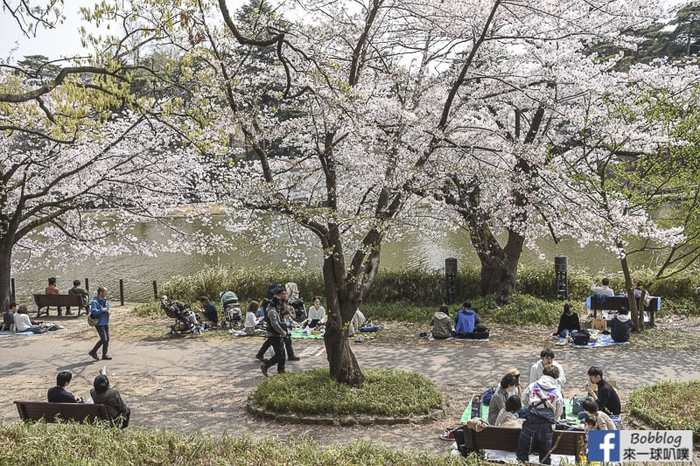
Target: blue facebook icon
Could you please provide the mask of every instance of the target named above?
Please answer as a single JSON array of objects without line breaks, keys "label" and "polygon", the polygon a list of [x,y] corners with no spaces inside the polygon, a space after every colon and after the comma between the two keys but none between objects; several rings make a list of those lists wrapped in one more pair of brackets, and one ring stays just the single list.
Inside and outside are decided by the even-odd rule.
[{"label": "blue facebook icon", "polygon": [[621,461],[621,439],[619,431],[592,431],[588,433],[588,460],[602,462],[604,463]]}]

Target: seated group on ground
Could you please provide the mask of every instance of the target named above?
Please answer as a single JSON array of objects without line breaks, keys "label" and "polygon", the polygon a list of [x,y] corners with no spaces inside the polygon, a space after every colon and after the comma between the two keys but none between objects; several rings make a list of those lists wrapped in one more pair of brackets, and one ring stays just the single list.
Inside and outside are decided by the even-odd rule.
[{"label": "seated group on ground", "polygon": [[[479,430],[486,425],[510,428],[521,428],[516,454],[519,461],[527,462],[531,453],[538,452],[540,464],[551,464],[550,453],[553,447],[553,434],[555,429],[587,431],[594,430],[618,430],[617,426],[611,417],[620,415],[621,405],[619,396],[613,387],[604,379],[602,369],[593,365],[588,371],[587,397],[582,399],[574,397],[574,409],[572,413],[566,413],[563,387],[566,383],[563,367],[556,361],[552,349],[546,349],[541,352],[539,360],[531,365],[529,375],[529,383],[521,394],[518,370],[510,370],[502,377],[496,391],[492,393],[490,400],[484,402],[488,404],[488,418],[483,420],[473,419],[466,424],[467,428]],[[566,421],[567,416],[576,415],[578,422]]]},{"label": "seated group on ground", "polygon": [[[565,303],[563,311],[560,317],[559,324],[554,335],[562,339],[570,339],[575,345],[586,345],[590,339],[591,335],[587,330],[583,329],[580,320],[578,313],[574,312],[570,303]],[[621,310],[615,314],[609,323],[609,330],[605,330],[601,333],[609,333],[613,341],[617,343],[623,343],[629,341],[632,329],[632,323],[628,310]]]},{"label": "seated group on ground", "polygon": [[[103,374],[99,374],[94,380],[93,387],[90,391],[91,398],[93,403],[104,405],[107,409],[108,415],[110,420],[120,427],[124,428],[128,427],[130,416],[130,410],[121,397],[120,393],[115,389],[111,387],[108,377]],[[57,374],[56,381],[56,386],[49,389],[47,393],[47,400],[51,403],[84,403],[85,401],[81,398],[76,396],[67,389],[72,379],[72,373],[69,371],[62,371]]]},{"label": "seated group on ground", "polygon": [[26,305],[21,305],[18,307],[16,303],[12,302],[3,314],[2,319],[2,325],[0,326],[0,330],[7,331],[11,331],[13,330],[18,333],[30,332],[36,334],[46,333],[49,329],[43,322],[31,320],[28,314],[28,309]]},{"label": "seated group on ground", "polygon": [[449,307],[443,304],[433,316],[431,323],[431,334],[434,339],[445,339],[451,337],[465,339],[489,339],[489,329],[482,324],[479,316],[475,309],[473,309],[471,302],[466,300],[457,312],[454,319],[454,326],[449,314]]}]

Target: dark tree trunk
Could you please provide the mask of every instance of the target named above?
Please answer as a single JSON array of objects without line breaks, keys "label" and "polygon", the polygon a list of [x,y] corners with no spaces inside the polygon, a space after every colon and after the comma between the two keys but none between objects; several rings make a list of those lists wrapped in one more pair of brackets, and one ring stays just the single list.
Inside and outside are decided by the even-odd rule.
[{"label": "dark tree trunk", "polygon": [[338,244],[334,253],[325,256],[323,266],[323,274],[329,314],[326,325],[324,340],[330,374],[337,382],[357,387],[361,386],[364,381],[364,376],[348,341],[348,327],[359,305],[360,296],[349,290],[342,251]]},{"label": "dark tree trunk", "polygon": [[625,280],[625,289],[628,299],[628,304],[631,314],[633,325],[633,329],[640,332],[643,328],[643,316],[638,309],[637,302],[634,295],[634,287],[628,262],[626,256],[623,256],[620,261],[621,262],[621,266]]},{"label": "dark tree trunk", "polygon": [[501,304],[507,303],[515,290],[518,264],[522,253],[524,242],[524,237],[513,230],[509,230],[506,246],[502,247],[492,232],[489,226],[471,217],[467,219],[470,232],[470,239],[476,251],[481,264],[480,283],[480,290],[482,295],[495,295],[497,300]]},{"label": "dark tree trunk", "polygon": [[10,302],[11,296],[10,281],[11,283],[11,250],[9,246],[2,245],[0,248],[0,311],[3,312],[7,309]]}]

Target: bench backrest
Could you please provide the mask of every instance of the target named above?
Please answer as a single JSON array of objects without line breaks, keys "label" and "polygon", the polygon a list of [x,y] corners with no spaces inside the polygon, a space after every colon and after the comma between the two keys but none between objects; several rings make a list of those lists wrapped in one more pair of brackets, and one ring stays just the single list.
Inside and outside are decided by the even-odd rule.
[{"label": "bench backrest", "polygon": [[[467,451],[492,450],[499,450],[511,452],[516,452],[520,433],[520,429],[516,428],[496,427],[490,426],[479,432],[464,428],[464,440]],[[554,449],[552,453],[558,455],[577,456],[580,454],[585,454],[586,444],[586,434],[582,431],[555,431],[553,442]]]},{"label": "bench backrest", "polygon": [[[591,309],[598,310],[614,310],[618,311],[623,310],[628,310],[628,298],[625,296],[618,296],[610,297],[593,295],[591,298]],[[649,305],[645,307],[647,311],[655,311],[660,309],[659,301],[659,297],[652,297],[649,301]]]},{"label": "bench backrest", "polygon": [[110,420],[106,406],[99,404],[71,403],[55,403],[23,401],[15,401],[20,418],[25,421],[35,421],[44,420],[51,423],[61,420],[65,421],[88,422],[93,422],[96,420]]},{"label": "bench backrest", "polygon": [[83,302],[81,296],[77,295],[46,295],[34,294],[33,296],[37,307],[41,308],[49,306],[82,306]]}]

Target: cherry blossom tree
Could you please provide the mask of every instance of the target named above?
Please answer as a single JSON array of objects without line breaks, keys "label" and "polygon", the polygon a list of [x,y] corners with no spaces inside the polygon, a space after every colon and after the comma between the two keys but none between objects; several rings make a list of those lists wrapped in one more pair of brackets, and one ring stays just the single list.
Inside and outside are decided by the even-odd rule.
[{"label": "cherry blossom tree", "polygon": [[172,143],[173,137],[166,127],[139,114],[125,112],[101,124],[81,129],[70,144],[35,136],[29,138],[22,132],[3,131],[0,137],[0,286],[0,301],[4,306],[9,299],[9,285],[15,253],[35,260],[45,255],[55,256],[54,250],[59,243],[70,243],[71,256],[63,259],[74,260],[82,255],[110,255],[124,252],[147,253],[154,245],[134,242],[128,229],[138,221],[153,221],[165,218],[173,208],[186,202],[182,180],[197,171],[197,162],[188,163],[187,153]]}]

